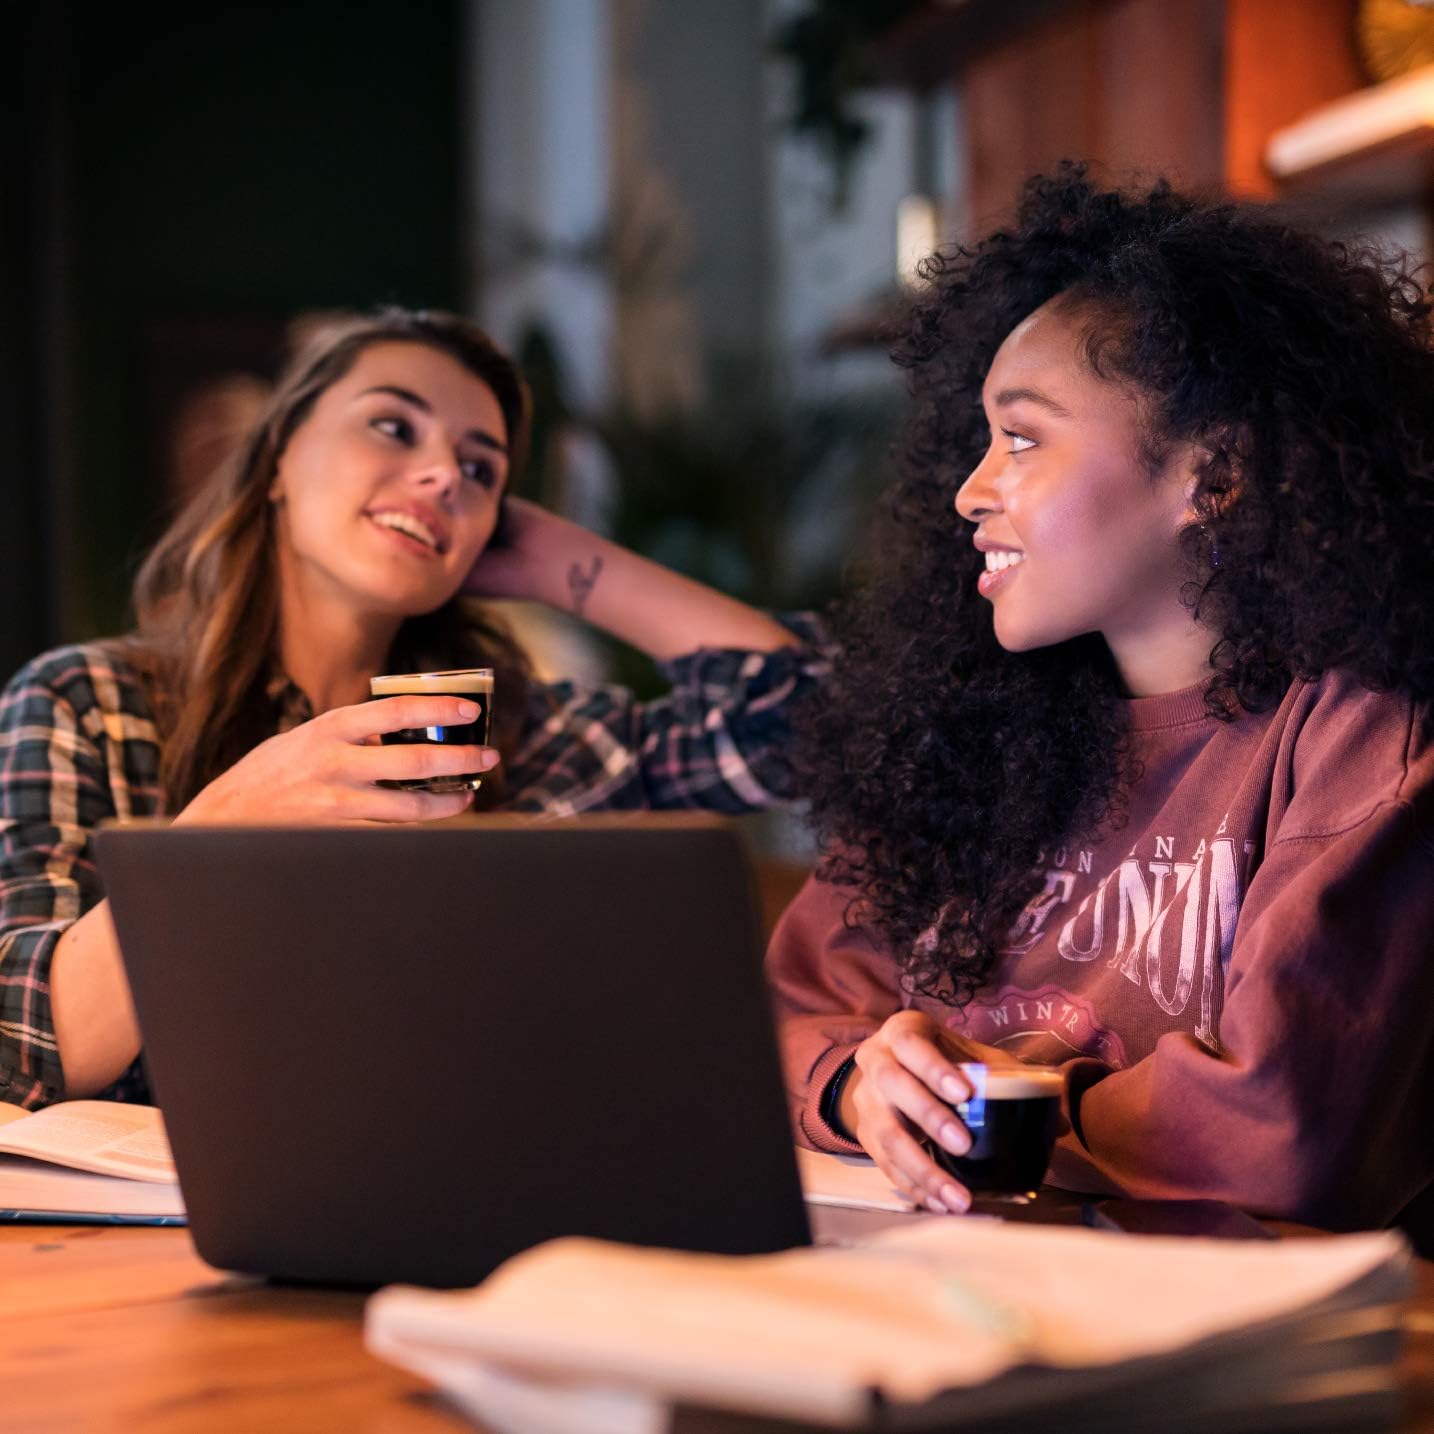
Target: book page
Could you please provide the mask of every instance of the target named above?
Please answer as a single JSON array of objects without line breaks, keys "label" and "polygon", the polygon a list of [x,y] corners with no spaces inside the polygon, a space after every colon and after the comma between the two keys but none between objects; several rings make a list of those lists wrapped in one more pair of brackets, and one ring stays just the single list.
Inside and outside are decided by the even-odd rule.
[{"label": "book page", "polygon": [[27,1118],[31,1112],[20,1106],[7,1103],[0,1103],[0,1128],[17,1120]]},{"label": "book page", "polygon": [[173,1183],[177,1177],[160,1113],[155,1107],[100,1101],[74,1101],[55,1104],[0,1129],[0,1152],[18,1154],[95,1173],[157,1183]]},{"label": "book page", "polygon": [[183,1217],[186,1211],[178,1186],[172,1183],[141,1182],[59,1168],[20,1156],[0,1155],[0,1211],[21,1211],[42,1214],[95,1214]]}]

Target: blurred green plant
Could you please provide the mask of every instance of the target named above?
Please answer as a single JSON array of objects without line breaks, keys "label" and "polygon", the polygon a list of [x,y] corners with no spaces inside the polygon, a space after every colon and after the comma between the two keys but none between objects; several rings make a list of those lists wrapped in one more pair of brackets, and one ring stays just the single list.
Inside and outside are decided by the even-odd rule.
[{"label": "blurred green plant", "polygon": [[760,366],[721,365],[705,402],[696,408],[648,416],[621,405],[593,423],[619,478],[611,521],[615,536],[626,544],[757,605],[768,607],[810,606],[828,600],[837,590],[855,526],[880,483],[899,408],[899,394],[865,392],[815,399],[796,393],[781,380],[762,379]]},{"label": "blurred green plant", "polygon": [[[576,415],[567,400],[558,353],[544,331],[534,328],[517,350],[534,392],[533,464],[528,492],[560,509],[565,507],[562,430],[575,429],[598,440],[615,479],[606,527],[617,542],[759,607],[776,610],[821,607],[837,594],[887,470],[888,456],[903,407],[898,385],[816,398],[800,392],[764,364],[733,359],[713,363],[706,398],[699,406],[649,414],[622,402],[595,416]],[[646,695],[664,686],[648,659],[614,643],[606,653],[614,678]]]},{"label": "blurred green plant", "polygon": [[531,434],[523,487],[526,494],[549,507],[561,511],[564,507],[563,470],[557,438],[575,420],[568,401],[562,359],[549,329],[541,323],[530,323],[522,333],[514,357],[528,385],[533,405]]},{"label": "blurred green plant", "polygon": [[[862,393],[816,400],[792,393],[786,385],[753,379],[751,367],[712,384],[709,399],[696,409],[647,416],[626,407],[615,408],[592,424],[618,476],[610,523],[612,535],[626,546],[757,606],[771,610],[821,608],[836,596],[859,541],[859,530],[882,483],[899,411],[899,393]],[[626,649],[612,653],[616,678],[645,691],[662,686],[646,659]]]},{"label": "blurred green plant", "polygon": [[854,94],[875,82],[870,56],[871,46],[925,0],[808,0],[806,8],[779,23],[771,38],[772,51],[793,68],[795,80],[793,106],[784,123],[795,134],[808,137],[825,150],[832,164],[834,183],[832,208],[839,213],[847,206],[853,160],[870,135],[871,126],[854,110]]}]

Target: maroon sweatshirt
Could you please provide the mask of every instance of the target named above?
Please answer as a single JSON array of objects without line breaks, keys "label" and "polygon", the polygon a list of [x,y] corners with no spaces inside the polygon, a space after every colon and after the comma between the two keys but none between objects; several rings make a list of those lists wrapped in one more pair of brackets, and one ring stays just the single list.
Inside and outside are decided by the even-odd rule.
[{"label": "maroon sweatshirt", "polygon": [[970,1038],[1066,1068],[1070,1130],[1059,1142],[1049,1177],[1061,1186],[1142,1196],[1220,1198],[1256,1211],[1338,1228],[1389,1223],[1434,1183],[1434,736],[1429,705],[1400,694],[1372,694],[1341,673],[1294,685],[1276,710],[1225,724],[1207,717],[1199,689],[1126,703],[1141,779],[1130,795],[1128,822],[1100,841],[1048,853],[1042,888],[1013,926],[996,977],[962,1010],[908,995],[900,988],[898,965],[873,933],[842,921],[851,893],[812,879],[782,918],[769,952],[795,1124],[805,1143],[837,1153],[856,1149],[821,1120],[821,1095],[842,1061],[893,1012],[912,1005]]}]

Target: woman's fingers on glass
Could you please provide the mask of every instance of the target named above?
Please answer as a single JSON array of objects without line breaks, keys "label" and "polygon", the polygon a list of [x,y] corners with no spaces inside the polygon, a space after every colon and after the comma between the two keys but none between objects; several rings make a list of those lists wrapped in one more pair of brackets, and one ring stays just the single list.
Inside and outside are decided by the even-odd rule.
[{"label": "woman's fingers on glass", "polygon": [[363,746],[354,750],[351,764],[359,781],[415,781],[458,776],[489,771],[498,764],[500,757],[497,750],[489,747],[448,745],[433,743],[413,743],[373,747]]},{"label": "woman's fingers on glass", "polygon": [[392,803],[387,820],[395,822],[417,822],[439,820],[459,815],[470,808],[473,800],[473,792],[464,790],[457,793],[442,793],[408,792],[387,794],[403,799]]},{"label": "woman's fingers on glass", "polygon": [[964,1213],[970,1206],[969,1194],[936,1165],[904,1124],[894,1117],[882,1124],[871,1152],[890,1180],[910,1198],[936,1212]]},{"label": "woman's fingers on glass", "polygon": [[894,1169],[885,1169],[879,1165],[894,1191],[913,1206],[922,1207],[934,1213],[947,1213],[944,1205],[933,1197],[929,1196],[921,1189],[912,1185],[905,1175]]},{"label": "woman's fingers on glass", "polygon": [[480,709],[477,704],[465,699],[450,696],[409,694],[375,700],[333,710],[325,716],[346,740],[357,743],[371,735],[403,730],[460,725],[478,719]]},{"label": "woman's fingers on glass", "polygon": [[898,1061],[893,1060],[882,1065],[875,1073],[875,1084],[882,1099],[919,1129],[954,1155],[963,1155],[969,1150],[972,1138],[947,1104],[933,1096],[929,1087]]},{"label": "woman's fingers on glass", "polygon": [[411,823],[438,820],[459,815],[470,808],[474,795],[466,790],[453,793],[432,793],[421,791],[403,791],[372,787],[356,796],[352,814],[359,820],[382,823]]},{"label": "woman's fingers on glass", "polygon": [[946,1102],[957,1104],[970,1098],[973,1090],[969,1079],[943,1052],[937,1044],[933,1032],[909,1029],[899,1029],[893,1032],[890,1042],[892,1053],[903,1066]]},{"label": "woman's fingers on glass", "polygon": [[969,1208],[970,1195],[935,1164],[916,1136],[923,1130],[956,1154],[969,1148],[970,1136],[950,1112],[918,1079],[906,1070],[881,1040],[875,1038],[858,1049],[858,1062],[863,1076],[854,1093],[858,1140],[906,1197],[935,1211],[961,1212]]}]

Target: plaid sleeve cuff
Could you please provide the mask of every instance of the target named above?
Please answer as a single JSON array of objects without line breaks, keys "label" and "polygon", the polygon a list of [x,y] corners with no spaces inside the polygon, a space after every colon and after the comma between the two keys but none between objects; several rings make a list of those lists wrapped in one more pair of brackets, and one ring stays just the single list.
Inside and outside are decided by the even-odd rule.
[{"label": "plaid sleeve cuff", "polygon": [[569,682],[531,684],[525,732],[506,769],[505,809],[565,816],[597,810],[698,809],[736,814],[773,807],[798,796],[789,756],[792,707],[815,688],[829,664],[822,625],[815,616],[800,613],[779,615],[793,642],[770,652],[704,648],[661,665],[671,690],[644,702],[630,691],[610,683],[587,689]]},{"label": "plaid sleeve cuff", "polygon": [[56,1101],[64,1089],[64,1078],[50,1014],[49,971],[62,930],[50,925],[42,929],[24,929],[7,934],[0,942],[0,1100],[30,1108]]},{"label": "plaid sleeve cuff", "polygon": [[821,622],[812,614],[779,614],[776,619],[792,632],[793,644],[768,651],[701,649],[664,664],[662,670],[673,686],[667,697],[643,706],[642,748],[650,801],[653,806],[697,806],[731,812],[762,809],[799,797],[789,753],[792,709],[830,669]]},{"label": "plaid sleeve cuff", "polygon": [[774,663],[784,672],[798,671],[811,676],[820,676],[829,670],[832,656],[831,638],[821,617],[813,612],[796,611],[771,613],[771,617],[793,635],[793,644],[764,653],[753,653],[745,649],[702,648],[658,664],[658,669],[673,686],[699,682],[716,683],[735,680],[745,666],[750,668],[753,657],[763,664]]}]

